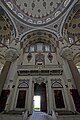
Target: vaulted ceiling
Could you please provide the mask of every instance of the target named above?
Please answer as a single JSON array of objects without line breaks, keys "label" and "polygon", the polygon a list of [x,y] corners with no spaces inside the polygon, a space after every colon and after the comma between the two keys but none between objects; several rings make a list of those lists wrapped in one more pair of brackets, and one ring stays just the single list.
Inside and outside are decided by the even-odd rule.
[{"label": "vaulted ceiling", "polygon": [[73,1],[74,0],[1,0],[6,7],[9,8],[10,11],[19,19],[25,23],[29,24],[30,25],[39,26],[48,25],[46,24],[51,23],[57,19],[63,14],[64,14]]},{"label": "vaulted ceiling", "polygon": [[[28,40],[32,41],[32,38],[36,39],[38,42],[38,38],[40,40],[47,38],[46,42],[47,41],[50,39],[53,39],[53,44],[56,44],[59,48],[59,42],[63,48],[66,44],[67,45],[73,50],[74,55],[74,59],[76,58],[79,59],[80,57],[80,8],[80,1],[78,0],[74,1],[76,0],[1,0],[0,5],[1,3],[0,10],[0,57],[0,62],[5,61],[5,52],[9,47],[13,47],[19,49],[21,48],[19,47],[22,43],[22,38],[24,42],[27,37],[31,37]],[[76,61],[78,61],[77,60],[73,60]],[[37,35],[37,40],[36,38]],[[57,42],[54,42],[55,41]],[[76,56],[78,57],[75,57]]]}]

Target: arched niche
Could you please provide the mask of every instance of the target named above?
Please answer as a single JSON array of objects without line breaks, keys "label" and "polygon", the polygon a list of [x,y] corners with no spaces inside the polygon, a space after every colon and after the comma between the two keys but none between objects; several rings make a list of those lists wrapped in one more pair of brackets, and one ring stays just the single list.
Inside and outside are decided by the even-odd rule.
[{"label": "arched niche", "polygon": [[19,44],[21,44],[21,48],[23,48],[24,49],[32,44],[38,43],[41,42],[39,43],[52,44],[50,45],[56,47],[54,48],[58,47],[58,37],[56,32],[54,32],[46,30],[42,29],[44,30],[40,29],[36,29],[36,30],[31,31],[22,35],[20,39],[21,43]]}]

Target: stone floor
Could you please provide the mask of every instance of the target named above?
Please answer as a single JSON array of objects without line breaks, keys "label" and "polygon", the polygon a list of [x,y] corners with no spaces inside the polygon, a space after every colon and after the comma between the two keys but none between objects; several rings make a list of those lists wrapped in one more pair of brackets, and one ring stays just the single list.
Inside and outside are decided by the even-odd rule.
[{"label": "stone floor", "polygon": [[33,114],[27,119],[30,120],[55,120],[52,118],[53,117],[43,112],[35,112],[37,111],[33,112]]}]

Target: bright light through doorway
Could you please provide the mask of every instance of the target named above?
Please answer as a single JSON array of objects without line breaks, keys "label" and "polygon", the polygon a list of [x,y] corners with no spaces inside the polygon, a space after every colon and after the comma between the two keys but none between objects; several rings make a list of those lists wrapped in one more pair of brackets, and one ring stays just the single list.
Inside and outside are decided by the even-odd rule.
[{"label": "bright light through doorway", "polygon": [[40,111],[40,106],[41,96],[34,96],[34,100],[33,98],[34,102],[34,110],[36,111]]}]

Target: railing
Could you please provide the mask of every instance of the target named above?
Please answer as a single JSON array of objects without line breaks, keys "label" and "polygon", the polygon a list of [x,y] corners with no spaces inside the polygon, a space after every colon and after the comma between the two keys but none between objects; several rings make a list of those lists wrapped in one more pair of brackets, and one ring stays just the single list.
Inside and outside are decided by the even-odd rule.
[{"label": "railing", "polygon": [[27,120],[28,116],[28,110],[26,110],[24,114],[23,112],[23,120]]},{"label": "railing", "polygon": [[52,116],[53,120],[57,120],[57,117],[55,116],[57,116],[54,110],[52,110]]},{"label": "railing", "polygon": [[39,67],[43,69],[57,69],[60,68],[58,69],[62,68],[62,65],[46,65],[42,66],[32,65],[18,65],[17,69],[19,70],[20,69],[38,69]]}]

